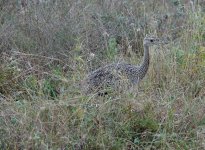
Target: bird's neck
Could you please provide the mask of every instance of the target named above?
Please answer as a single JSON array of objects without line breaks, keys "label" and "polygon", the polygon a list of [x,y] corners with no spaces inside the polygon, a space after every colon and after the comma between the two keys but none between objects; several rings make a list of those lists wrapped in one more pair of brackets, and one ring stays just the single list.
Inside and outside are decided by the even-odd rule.
[{"label": "bird's neck", "polygon": [[141,64],[139,69],[141,73],[140,78],[142,79],[146,74],[149,67],[149,58],[150,60],[149,55],[149,45],[148,47],[145,43],[144,45],[144,53],[143,60]]},{"label": "bird's neck", "polygon": [[142,65],[149,66],[149,58],[150,60],[149,55],[149,46],[145,45],[144,46],[144,53]]}]

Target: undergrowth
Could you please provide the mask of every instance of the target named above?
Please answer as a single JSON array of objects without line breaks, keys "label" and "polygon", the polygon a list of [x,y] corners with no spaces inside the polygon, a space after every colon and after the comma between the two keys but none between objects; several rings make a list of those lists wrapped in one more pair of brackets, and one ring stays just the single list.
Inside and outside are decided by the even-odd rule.
[{"label": "undergrowth", "polygon": [[[205,149],[205,87],[205,42],[205,24],[204,5],[203,0],[190,5],[183,1],[176,0],[172,1],[117,1],[81,1],[73,2],[64,0],[60,2],[54,1],[18,1],[1,1],[0,32],[0,47],[1,51],[0,80],[0,149],[111,149],[201,149]],[[150,50],[151,56],[151,63],[147,75],[133,93],[126,91],[122,93],[112,92],[104,96],[99,96],[95,93],[87,95],[82,92],[80,83],[90,71],[111,62],[125,61],[135,64],[140,63],[142,52],[142,41],[144,36],[150,32],[169,39],[169,43],[161,47],[155,47]]]}]

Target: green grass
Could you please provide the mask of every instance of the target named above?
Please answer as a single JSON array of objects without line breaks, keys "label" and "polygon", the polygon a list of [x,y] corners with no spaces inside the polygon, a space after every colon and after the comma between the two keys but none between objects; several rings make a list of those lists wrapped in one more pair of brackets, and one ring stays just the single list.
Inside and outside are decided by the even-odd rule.
[{"label": "green grass", "polygon": [[[123,149],[204,149],[205,131],[205,115],[204,111],[205,101],[204,75],[205,71],[205,17],[202,3],[195,4],[195,12],[192,12],[190,6],[183,1],[166,1],[163,6],[161,1],[149,1],[145,2],[121,1],[117,3],[106,1],[102,2],[94,1],[88,1],[70,2],[63,0],[54,4],[51,2],[36,4],[30,2],[21,9],[20,3],[7,1],[0,2],[1,9],[0,24],[0,46],[1,50],[0,81],[0,149],[94,149],[108,149],[112,150]],[[170,36],[169,44],[159,47],[151,47],[151,64],[147,74],[133,94],[126,90],[122,93],[111,91],[107,96],[96,96],[96,94],[85,95],[79,86],[81,81],[91,71],[108,63],[121,60],[136,64],[140,62],[142,50],[142,40],[146,33],[155,33],[160,36]],[[168,20],[163,20],[163,15],[168,15]]]}]

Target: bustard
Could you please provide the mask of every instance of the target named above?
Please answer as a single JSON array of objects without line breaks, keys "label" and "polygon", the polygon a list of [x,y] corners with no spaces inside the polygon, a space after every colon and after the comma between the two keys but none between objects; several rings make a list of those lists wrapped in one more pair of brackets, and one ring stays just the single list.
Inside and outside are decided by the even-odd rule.
[{"label": "bustard", "polygon": [[123,89],[127,90],[127,88],[133,87],[139,83],[145,76],[148,70],[149,65],[150,61],[149,52],[149,47],[153,45],[156,45],[166,43],[165,41],[156,37],[150,36],[146,36],[143,41],[144,50],[144,54],[143,59],[140,65],[138,66],[132,64],[124,63],[117,63],[109,64],[105,66],[101,67],[94,71],[88,74],[88,75],[85,80],[84,79],[82,83],[83,91],[86,93],[96,92],[100,92],[100,90],[105,89],[108,87],[110,87],[115,90],[116,89]]}]

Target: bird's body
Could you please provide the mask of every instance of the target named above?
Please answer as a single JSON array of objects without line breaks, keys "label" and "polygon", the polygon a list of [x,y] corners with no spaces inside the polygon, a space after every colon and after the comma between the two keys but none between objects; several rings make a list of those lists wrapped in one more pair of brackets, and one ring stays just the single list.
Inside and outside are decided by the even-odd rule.
[{"label": "bird's body", "polygon": [[143,79],[146,74],[148,70],[149,64],[149,46],[159,43],[159,39],[158,38],[150,37],[146,37],[144,40],[144,53],[143,60],[139,67],[131,64],[123,63],[117,63],[109,64],[105,66],[101,67],[94,71],[90,73],[84,81],[83,84],[84,89],[86,93],[97,92],[101,89],[105,88],[110,87],[114,89],[123,89],[135,86],[137,84]]},{"label": "bird's body", "polygon": [[117,88],[119,89],[120,86],[125,86],[129,87],[133,85],[135,85],[145,76],[146,72],[145,70],[144,73],[140,73],[140,68],[141,67],[130,64],[122,63],[118,63],[114,64],[110,64],[99,68],[90,74],[88,76],[86,80],[87,86],[88,84],[87,91],[87,92],[96,91],[103,87],[106,88],[106,87]]}]

